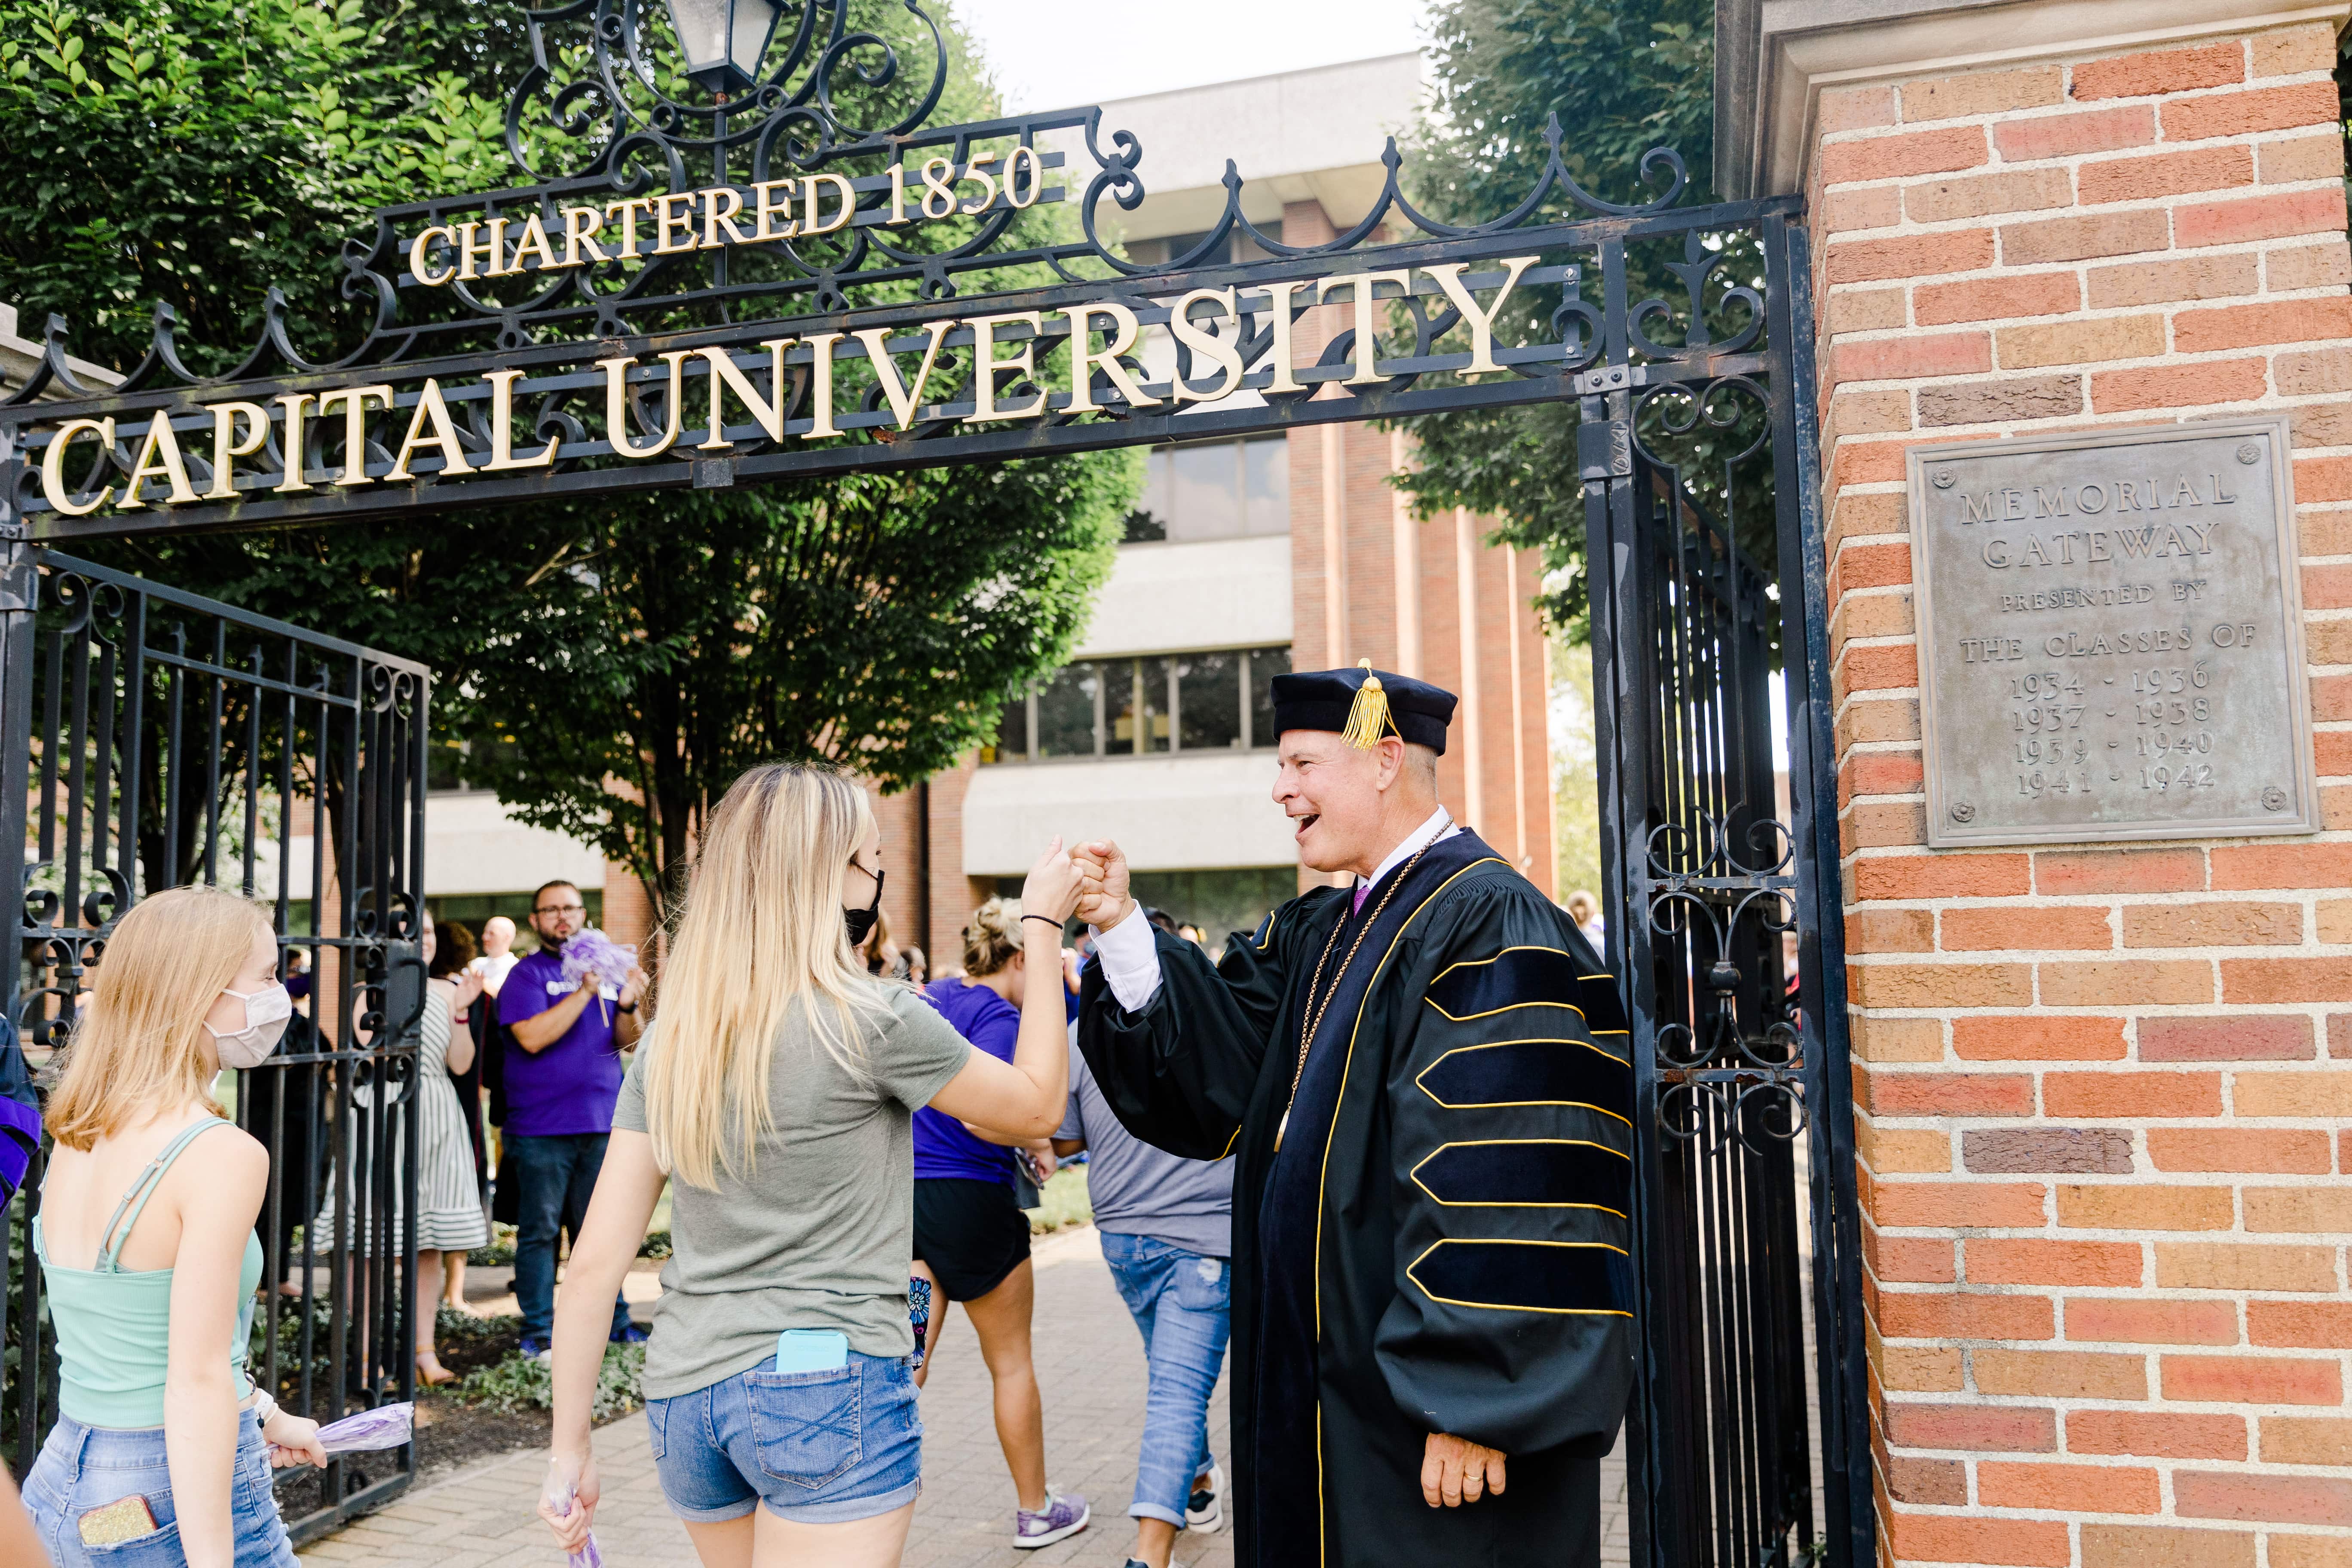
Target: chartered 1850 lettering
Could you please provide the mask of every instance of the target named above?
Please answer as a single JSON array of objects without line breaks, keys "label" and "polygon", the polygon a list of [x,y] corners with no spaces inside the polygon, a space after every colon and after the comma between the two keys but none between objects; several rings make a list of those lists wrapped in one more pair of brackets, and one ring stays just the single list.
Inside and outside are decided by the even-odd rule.
[{"label": "chartered 1850 lettering", "polygon": [[409,275],[428,287],[736,247],[821,237],[859,223],[889,228],[1011,208],[1023,211],[1050,197],[1045,183],[1046,156],[1025,145],[1013,148],[1000,164],[994,152],[978,152],[963,165],[938,156],[922,164],[912,185],[903,163],[890,166],[887,207],[860,212],[857,187],[849,178],[832,172],[760,182],[742,187],[720,185],[596,204],[561,205],[547,216],[538,212],[425,226],[408,241]]}]

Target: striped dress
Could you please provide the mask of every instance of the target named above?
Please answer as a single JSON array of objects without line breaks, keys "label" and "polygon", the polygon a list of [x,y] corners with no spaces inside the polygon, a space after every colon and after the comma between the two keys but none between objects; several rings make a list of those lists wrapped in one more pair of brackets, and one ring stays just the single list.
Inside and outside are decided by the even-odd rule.
[{"label": "striped dress", "polygon": [[[464,1120],[466,1112],[446,1063],[453,1025],[446,1000],[437,986],[428,989],[420,1029],[415,1096],[419,1153],[417,1249],[466,1251],[488,1244],[489,1231],[473,1167],[471,1139]],[[317,1224],[323,1247],[334,1232],[335,1194],[331,1184]],[[355,1122],[366,1120],[374,1102],[372,1087],[362,1086],[353,1090]],[[393,1235],[398,1235],[402,1183],[393,1183]],[[351,1244],[364,1250],[371,1246],[375,1226],[367,1224]],[[394,1148],[399,1147],[402,1131],[396,1126],[388,1132]],[[358,1205],[364,1215],[369,1206],[364,1200]]]},{"label": "striped dress", "polygon": [[446,1065],[453,1024],[446,1001],[437,986],[429,991],[421,1026],[418,1095],[420,1166],[418,1173],[419,1218],[416,1246],[419,1249],[467,1250],[488,1244],[489,1233],[473,1164],[472,1143],[460,1098]]}]

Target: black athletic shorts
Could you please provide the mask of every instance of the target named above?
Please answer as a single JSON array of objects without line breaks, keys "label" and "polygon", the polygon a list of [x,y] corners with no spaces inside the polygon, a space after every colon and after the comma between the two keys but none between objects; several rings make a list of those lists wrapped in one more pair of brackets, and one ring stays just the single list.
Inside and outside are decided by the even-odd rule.
[{"label": "black athletic shorts", "polygon": [[1029,1223],[1009,1183],[961,1178],[919,1178],[913,1183],[914,1257],[929,1267],[948,1300],[968,1302],[987,1295],[1031,1255]]}]

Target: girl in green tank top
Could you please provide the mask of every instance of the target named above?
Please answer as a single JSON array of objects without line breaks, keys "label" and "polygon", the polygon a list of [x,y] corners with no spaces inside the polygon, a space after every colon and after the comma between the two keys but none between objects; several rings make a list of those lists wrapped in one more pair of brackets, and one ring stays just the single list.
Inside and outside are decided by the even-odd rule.
[{"label": "girl in green tank top", "polygon": [[254,1229],[269,1174],[267,1151],[225,1118],[208,1088],[222,1068],[253,1068],[274,1049],[290,1008],[276,978],[277,937],[257,906],[215,889],[173,889],[138,904],[116,927],[94,972],[93,994],[75,1026],[47,1116],[56,1140],[32,1236],[51,1303],[60,1360],[59,1415],[25,1483],[25,1498],[52,1563],[62,1568],[100,1561],[184,1561],[194,1568],[293,1568],[296,1562],[272,1498],[269,1467],[325,1461],[315,1423],[280,1412],[249,1383],[244,1362],[263,1258]]}]

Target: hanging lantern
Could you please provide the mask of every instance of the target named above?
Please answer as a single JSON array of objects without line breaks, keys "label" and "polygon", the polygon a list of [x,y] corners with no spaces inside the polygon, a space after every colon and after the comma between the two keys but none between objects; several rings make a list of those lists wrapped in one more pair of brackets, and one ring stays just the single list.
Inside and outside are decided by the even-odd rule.
[{"label": "hanging lantern", "polygon": [[758,79],[761,64],[775,28],[782,9],[775,0],[665,0],[683,54],[688,78],[714,93],[737,93],[752,86]]}]

